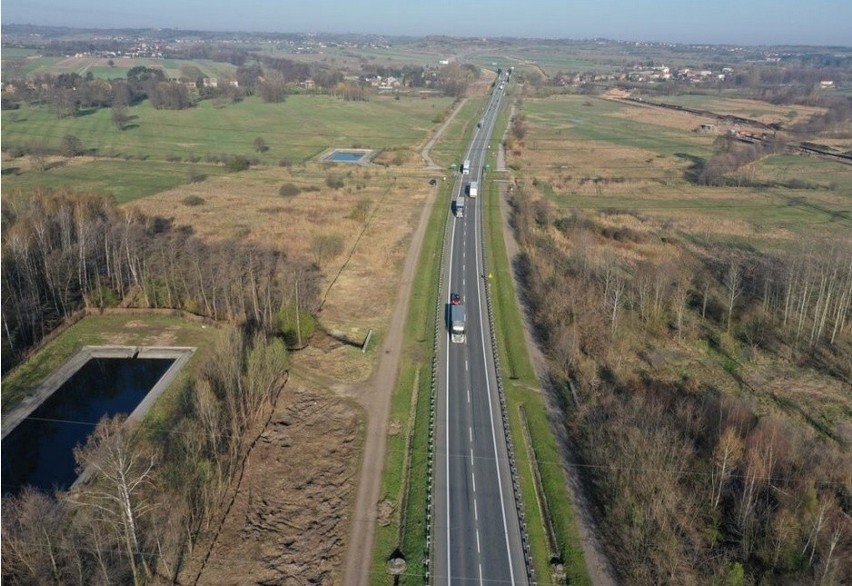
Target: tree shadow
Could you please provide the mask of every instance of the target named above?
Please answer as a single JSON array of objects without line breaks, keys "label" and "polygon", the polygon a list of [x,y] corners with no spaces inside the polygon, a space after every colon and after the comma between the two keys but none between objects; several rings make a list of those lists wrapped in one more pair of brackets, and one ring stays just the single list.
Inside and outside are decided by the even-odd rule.
[{"label": "tree shadow", "polygon": [[685,179],[692,183],[697,183],[706,163],[706,159],[688,153],[679,152],[673,154],[680,159],[685,160],[691,163],[684,174]]},{"label": "tree shadow", "polygon": [[5,168],[4,167],[0,173],[3,176],[12,176],[21,174],[21,170],[20,167],[9,167]]}]

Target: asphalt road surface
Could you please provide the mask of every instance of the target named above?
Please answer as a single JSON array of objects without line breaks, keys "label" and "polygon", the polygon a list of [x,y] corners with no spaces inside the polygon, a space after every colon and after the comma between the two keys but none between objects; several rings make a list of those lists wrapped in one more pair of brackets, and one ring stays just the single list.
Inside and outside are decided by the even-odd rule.
[{"label": "asphalt road surface", "polygon": [[466,340],[462,343],[451,342],[448,326],[439,348],[441,381],[438,396],[433,532],[435,539],[435,583],[440,585],[495,584],[527,584],[527,578],[498,395],[485,296],[485,276],[482,261],[482,179],[487,149],[503,94],[504,74],[498,78],[490,99],[483,112],[465,157],[471,161],[470,174],[458,175],[453,199],[464,192],[471,181],[479,181],[480,197],[466,197],[465,216],[453,218],[447,252],[448,266],[443,267],[447,289],[444,293],[448,305],[451,293],[461,293],[466,311]]}]

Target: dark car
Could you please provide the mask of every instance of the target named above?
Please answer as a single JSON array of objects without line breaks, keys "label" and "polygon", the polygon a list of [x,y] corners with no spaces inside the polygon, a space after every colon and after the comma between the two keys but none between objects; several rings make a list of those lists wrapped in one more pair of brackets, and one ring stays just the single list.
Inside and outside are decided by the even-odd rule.
[{"label": "dark car", "polygon": [[451,293],[450,300],[452,305],[460,305],[462,302],[462,298],[460,294],[456,293]]}]

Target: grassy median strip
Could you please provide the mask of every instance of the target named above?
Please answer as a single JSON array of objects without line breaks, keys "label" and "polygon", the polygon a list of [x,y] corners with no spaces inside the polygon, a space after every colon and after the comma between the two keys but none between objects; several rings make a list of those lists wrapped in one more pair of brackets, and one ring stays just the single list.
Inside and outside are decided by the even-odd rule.
[{"label": "grassy median strip", "polygon": [[[557,441],[548,422],[545,398],[540,391],[540,385],[530,361],[523,332],[523,324],[515,293],[511,266],[506,252],[502,230],[501,202],[499,179],[492,174],[487,183],[484,228],[496,332],[508,412],[517,463],[530,543],[537,581],[549,582],[551,577],[551,556],[557,556],[563,560],[569,584],[588,584],[589,580],[573,510],[566,488]],[[546,528],[547,521],[551,524],[556,542],[556,551],[551,551]],[[537,490],[546,501],[551,520],[545,520]],[[535,460],[531,462],[525,436],[529,436]],[[500,138],[498,134],[492,142],[492,151],[496,151]],[[540,486],[535,482],[534,465],[540,474]],[[502,113],[498,127],[504,129],[506,120]]]},{"label": "grassy median strip", "polygon": [[[404,331],[403,353],[398,380],[391,403],[390,426],[382,482],[382,493],[372,561],[373,583],[393,583],[393,578],[388,575],[387,560],[399,548],[407,562],[407,569],[400,583],[422,583],[423,559],[429,554],[426,550],[427,521],[426,517],[429,426],[432,356],[434,351],[437,298],[443,236],[446,226],[452,183],[442,184],[430,218],[420,256]],[[410,417],[412,399],[416,396],[417,402],[414,421]],[[406,443],[410,448],[410,458],[406,453]],[[391,506],[392,512],[383,515]]]}]

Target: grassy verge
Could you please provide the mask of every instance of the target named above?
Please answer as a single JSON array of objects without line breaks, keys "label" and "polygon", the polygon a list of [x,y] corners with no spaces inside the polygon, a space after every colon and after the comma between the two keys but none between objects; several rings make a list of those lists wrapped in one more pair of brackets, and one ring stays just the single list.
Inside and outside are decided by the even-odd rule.
[{"label": "grassy verge", "polygon": [[485,101],[478,98],[470,98],[462,107],[456,116],[448,126],[438,141],[434,145],[430,154],[435,163],[447,169],[452,165],[461,165],[465,146],[470,143],[472,132],[476,129],[475,122],[482,118],[479,114]]},{"label": "grassy verge", "polygon": [[[491,288],[498,345],[510,424],[518,465],[523,503],[528,521],[528,530],[537,580],[549,580],[551,573],[550,558],[554,553],[563,559],[570,584],[585,584],[589,582],[579,534],[575,525],[574,512],[566,490],[559,449],[548,420],[545,400],[530,361],[523,333],[523,324],[515,293],[511,267],[506,251],[502,231],[500,188],[493,175],[486,184],[485,228],[486,256],[491,276]],[[541,509],[538,502],[533,466],[537,466],[541,479],[541,490],[549,508],[557,551],[552,552],[549,544]],[[535,461],[530,460],[525,438],[528,432]],[[500,137],[496,136],[492,143],[492,151],[496,150]],[[499,129],[505,127],[505,113],[501,117]],[[521,416],[522,410],[525,416],[526,431]]]},{"label": "grassy verge", "polygon": [[[436,284],[440,274],[441,253],[451,185],[442,185],[429,221],[420,256],[404,331],[403,358],[398,381],[391,403],[390,425],[399,431],[389,436],[383,472],[381,501],[386,501],[394,508],[387,524],[377,526],[372,561],[372,575],[375,583],[393,583],[393,579],[387,574],[387,560],[398,547],[407,561],[408,569],[401,583],[421,583],[422,560],[426,555],[425,540],[428,529],[425,516],[428,487],[424,481],[428,464],[428,441],[429,401],[431,390],[431,362],[434,349],[434,331],[437,297]],[[414,421],[410,416],[416,381],[417,387],[417,403]],[[409,459],[405,449],[408,442],[411,454]],[[402,511],[405,504],[404,528]],[[406,478],[415,479],[406,485]]]}]

